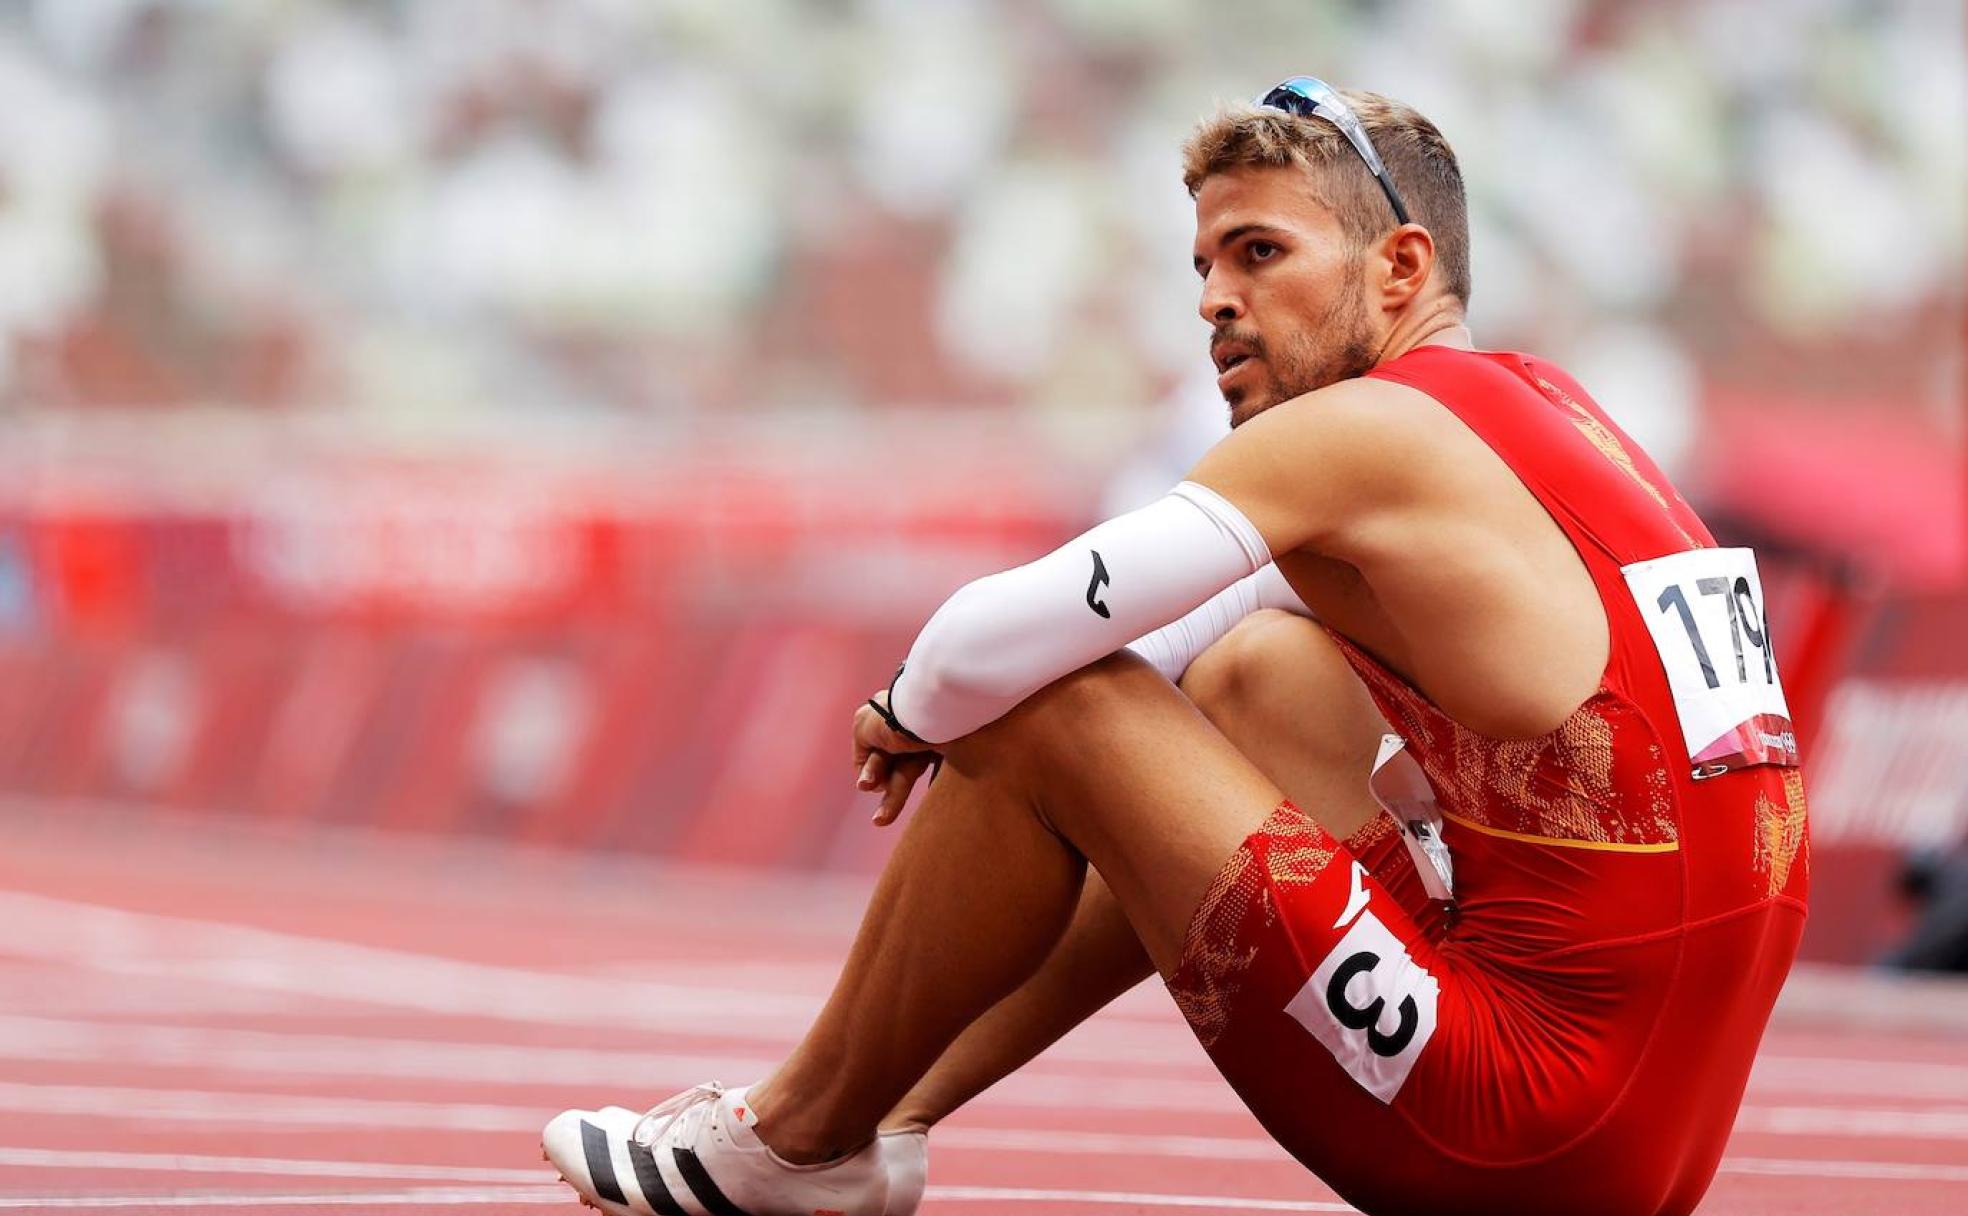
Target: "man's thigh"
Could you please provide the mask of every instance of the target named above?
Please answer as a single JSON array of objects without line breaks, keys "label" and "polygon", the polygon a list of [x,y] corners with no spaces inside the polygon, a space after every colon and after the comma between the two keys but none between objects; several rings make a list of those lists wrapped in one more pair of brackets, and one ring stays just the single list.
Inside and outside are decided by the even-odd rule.
[{"label": "man's thigh", "polygon": [[[1198,658],[1180,693],[1140,660],[1125,651],[1057,681],[983,732],[982,763],[999,764],[1016,755],[1038,810],[1089,859],[1110,886],[1162,975],[1173,973],[1201,898],[1234,854],[1289,794],[1319,800],[1307,813],[1344,836],[1392,827],[1367,790],[1374,753],[1386,724],[1322,625],[1281,613],[1258,613]],[[1404,899],[1417,884],[1398,844],[1360,852],[1376,872],[1386,856],[1395,862],[1382,881]],[[960,774],[971,763],[960,744],[949,759]]]},{"label": "man's thigh", "polygon": [[[1364,1211],[1389,1214],[1458,1211],[1484,1215],[1634,1211],[1617,1205],[1644,1191],[1607,1168],[1602,1147],[1581,1139],[1617,1100],[1654,1018],[1655,1005],[1637,995],[1660,990],[1679,943],[1664,938],[1606,958],[1565,960],[1553,974],[1527,974],[1485,961],[1482,942],[1453,938],[1447,918],[1414,880],[1413,860],[1390,825],[1339,841],[1286,803],[1232,857],[1204,898],[1169,990],[1222,1074],[1281,1144]],[[1659,1147],[1635,1141],[1620,1148],[1629,1155]],[[1591,995],[1570,991],[1573,979]]]},{"label": "man's thigh", "polygon": [[1452,1035],[1457,982],[1417,920],[1353,851],[1288,804],[1278,809],[1230,862],[1203,902],[1170,989],[1186,1019],[1224,1076],[1279,1143],[1353,1203],[1375,1213],[1419,1210],[1410,1198],[1438,1210],[1464,1210],[1463,1197],[1440,1187],[1442,1160],[1395,1105],[1409,1106],[1430,1081],[1423,1063]]}]

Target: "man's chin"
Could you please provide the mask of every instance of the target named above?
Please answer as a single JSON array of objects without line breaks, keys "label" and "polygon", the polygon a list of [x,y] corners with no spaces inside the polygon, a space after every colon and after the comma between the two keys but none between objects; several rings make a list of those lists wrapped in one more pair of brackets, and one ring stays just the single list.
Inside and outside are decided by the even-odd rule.
[{"label": "man's chin", "polygon": [[1230,394],[1226,394],[1226,400],[1229,410],[1229,424],[1233,429],[1268,408],[1273,403],[1266,394],[1242,390],[1235,390]]}]

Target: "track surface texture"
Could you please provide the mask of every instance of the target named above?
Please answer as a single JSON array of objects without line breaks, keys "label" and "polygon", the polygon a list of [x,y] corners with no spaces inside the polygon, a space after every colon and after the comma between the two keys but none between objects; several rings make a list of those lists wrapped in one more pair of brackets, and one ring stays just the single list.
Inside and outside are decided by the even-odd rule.
[{"label": "track surface texture", "polygon": [[[646,1105],[697,1081],[750,1082],[784,1053],[824,994],[856,922],[866,882],[675,870],[432,841],[277,831],[233,821],[122,815],[97,808],[12,804],[0,813],[0,1210],[206,1213],[581,1212],[537,1155],[539,1126],[567,1105]],[[934,1133],[927,1212],[933,1216],[1351,1211],[1274,1146],[1213,1072],[1157,984],[1146,984]],[[1795,978],[1765,1044],[1727,1161],[1702,1211],[1713,1216],[1968,1212],[1968,999],[1961,988],[1807,969]]]}]

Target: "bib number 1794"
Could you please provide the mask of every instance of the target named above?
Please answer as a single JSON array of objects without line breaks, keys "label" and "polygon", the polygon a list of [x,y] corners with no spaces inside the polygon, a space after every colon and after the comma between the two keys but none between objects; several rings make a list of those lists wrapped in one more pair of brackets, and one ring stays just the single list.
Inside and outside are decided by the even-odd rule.
[{"label": "bib number 1794", "polygon": [[1750,549],[1697,549],[1627,566],[1622,571],[1644,619],[1668,677],[1695,778],[1703,778],[1755,764],[1797,765],[1797,746],[1769,634],[1760,579]]},{"label": "bib number 1794", "polygon": [[[1703,577],[1695,580],[1695,588],[1702,596],[1721,595],[1727,607],[1737,683],[1747,683],[1751,677],[1744,650],[1745,639],[1761,656],[1761,678],[1765,683],[1776,684],[1774,661],[1756,596],[1747,578]],[[1663,612],[1677,612],[1708,689],[1720,689],[1721,682],[1680,583],[1673,583],[1660,593],[1655,602]]]}]

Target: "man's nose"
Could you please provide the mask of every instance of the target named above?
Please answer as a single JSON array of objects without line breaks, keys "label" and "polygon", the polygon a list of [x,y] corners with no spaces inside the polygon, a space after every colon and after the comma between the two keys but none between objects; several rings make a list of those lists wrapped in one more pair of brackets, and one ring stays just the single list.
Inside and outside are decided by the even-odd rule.
[{"label": "man's nose", "polygon": [[1237,321],[1245,315],[1245,306],[1240,296],[1233,288],[1228,276],[1218,274],[1213,271],[1205,280],[1199,306],[1199,313],[1203,320],[1213,326],[1220,326]]}]

